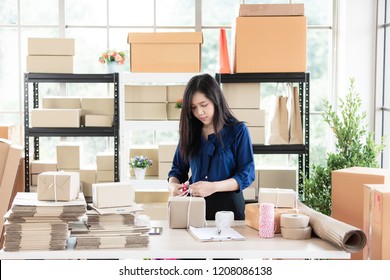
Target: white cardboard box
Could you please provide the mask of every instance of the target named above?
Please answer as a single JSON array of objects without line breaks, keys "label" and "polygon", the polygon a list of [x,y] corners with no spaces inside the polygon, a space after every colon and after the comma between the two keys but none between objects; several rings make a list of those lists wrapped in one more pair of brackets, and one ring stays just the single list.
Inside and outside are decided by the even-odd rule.
[{"label": "white cardboard box", "polygon": [[259,203],[272,203],[274,204],[276,208],[296,208],[296,192],[290,189],[278,189],[264,188],[260,188],[259,191]]},{"label": "white cardboard box", "polygon": [[132,206],[134,203],[134,192],[133,188],[129,183],[117,182],[113,183],[97,183],[92,185],[92,195],[93,205],[98,208],[119,207]]},{"label": "white cardboard box", "polygon": [[38,175],[37,194],[38,200],[49,201],[70,201],[75,199],[78,197],[80,190],[80,176],[78,172],[45,172]]}]

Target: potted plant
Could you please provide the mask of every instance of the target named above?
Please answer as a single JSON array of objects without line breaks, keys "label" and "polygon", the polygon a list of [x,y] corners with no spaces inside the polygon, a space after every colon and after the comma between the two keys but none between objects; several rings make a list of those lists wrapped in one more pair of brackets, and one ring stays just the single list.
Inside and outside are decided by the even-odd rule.
[{"label": "potted plant", "polygon": [[182,108],[183,102],[183,98],[181,98],[177,100],[175,104],[175,108],[180,109]]},{"label": "potted plant", "polygon": [[144,179],[145,177],[146,169],[153,164],[153,161],[147,157],[142,155],[138,156],[133,157],[135,158],[131,158],[129,165],[134,171],[134,172],[136,179]]},{"label": "potted plant", "polygon": [[114,50],[108,50],[105,52],[103,52],[99,58],[99,62],[102,64],[107,64],[108,68],[108,73],[112,73],[119,72],[118,70],[118,66],[124,64],[126,57],[126,55],[124,51],[120,51],[118,52]]},{"label": "potted plant", "polygon": [[378,167],[377,157],[383,150],[385,141],[382,138],[381,143],[375,143],[373,132],[368,132],[365,124],[366,112],[361,112],[360,108],[362,103],[361,99],[355,88],[354,79],[350,79],[349,93],[346,96],[344,101],[340,99],[339,114],[335,111],[330,103],[325,101],[325,109],[322,115],[325,121],[330,127],[336,138],[336,147],[335,152],[328,153],[326,166],[316,165],[312,165],[309,178],[305,179],[303,184],[300,189],[303,189],[303,195],[302,200],[308,206],[324,214],[331,215],[331,171],[355,166],[366,167]]}]

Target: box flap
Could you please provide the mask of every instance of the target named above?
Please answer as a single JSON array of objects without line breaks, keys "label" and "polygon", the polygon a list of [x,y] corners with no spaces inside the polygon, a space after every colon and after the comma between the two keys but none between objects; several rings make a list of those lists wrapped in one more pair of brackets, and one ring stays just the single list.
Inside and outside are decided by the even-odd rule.
[{"label": "box flap", "polygon": [[202,32],[168,32],[160,33],[154,32],[156,33],[147,32],[149,33],[128,33],[128,43],[142,43],[146,44],[153,43],[203,43],[203,37]]},{"label": "box flap", "polygon": [[240,4],[239,15],[240,17],[263,16],[304,16],[304,4]]}]

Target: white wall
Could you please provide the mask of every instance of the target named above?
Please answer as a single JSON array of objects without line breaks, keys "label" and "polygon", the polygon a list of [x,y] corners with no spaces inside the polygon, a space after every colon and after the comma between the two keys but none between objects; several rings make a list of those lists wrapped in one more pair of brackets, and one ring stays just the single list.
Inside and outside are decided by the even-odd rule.
[{"label": "white wall", "polygon": [[362,108],[367,112],[367,122],[369,130],[374,130],[374,122],[375,72],[376,26],[376,0],[339,0],[339,16],[338,21],[339,23],[337,47],[338,51],[337,74],[336,78],[337,96],[342,97],[348,92],[349,82],[349,78],[354,77],[356,89],[360,94],[363,104]]}]

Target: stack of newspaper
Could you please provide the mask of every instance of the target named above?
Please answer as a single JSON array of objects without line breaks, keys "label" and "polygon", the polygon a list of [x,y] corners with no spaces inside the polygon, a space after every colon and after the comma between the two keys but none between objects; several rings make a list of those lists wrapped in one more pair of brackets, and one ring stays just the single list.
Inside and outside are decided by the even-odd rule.
[{"label": "stack of newspaper", "polygon": [[69,236],[68,221],[78,221],[86,212],[86,203],[82,192],[76,200],[64,202],[44,201],[37,201],[37,193],[25,193],[21,192],[16,195],[11,208],[4,217],[6,221],[5,224],[5,234],[4,251],[34,250],[61,250],[66,249],[67,243],[67,239]]},{"label": "stack of newspaper", "polygon": [[147,247],[149,242],[149,235],[148,233],[150,229],[148,226],[139,226],[134,224],[135,217],[135,213],[140,210],[133,207],[128,207],[124,208],[119,208],[95,209],[87,211],[87,220],[84,227],[79,225],[72,226],[71,237],[76,237],[75,249],[128,248]]}]

